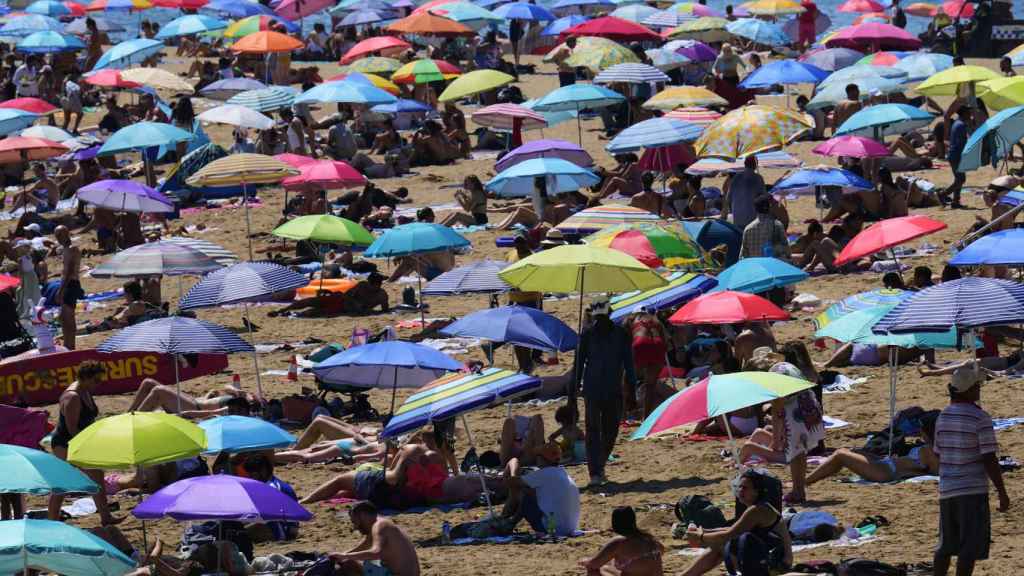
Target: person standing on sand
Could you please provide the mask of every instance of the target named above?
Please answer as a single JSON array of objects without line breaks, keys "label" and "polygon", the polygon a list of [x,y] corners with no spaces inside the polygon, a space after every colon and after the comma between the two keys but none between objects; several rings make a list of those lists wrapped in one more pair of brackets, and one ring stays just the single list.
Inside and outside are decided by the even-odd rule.
[{"label": "person standing on sand", "polygon": [[87,49],[87,55],[83,70],[92,70],[102,54],[102,47],[104,36],[100,31],[95,21],[91,18],[86,18],[86,26],[88,34]]},{"label": "person standing on sand", "polygon": [[724,220],[731,214],[733,224],[742,232],[756,217],[754,206],[755,200],[766,192],[764,180],[758,172],[757,156],[750,154],[744,160],[744,171],[731,176],[727,181],[724,193],[723,208],[720,218]]},{"label": "person standing on sand", "polygon": [[972,576],[976,561],[988,559],[991,535],[988,480],[995,486],[999,500],[998,509],[1001,513],[1009,510],[1011,503],[1005,487],[997,455],[998,447],[990,415],[978,406],[981,384],[985,381],[984,371],[972,364],[955,369],[949,385],[950,403],[940,414],[935,428],[934,451],[939,459],[939,541],[935,550],[933,563],[935,576],[947,576],[951,556],[957,556],[956,576]]},{"label": "person standing on sand", "polygon": [[339,573],[345,575],[387,576],[419,576],[420,567],[415,547],[405,532],[389,519],[378,517],[377,507],[367,500],[356,503],[350,510],[349,515],[353,525],[364,537],[360,543],[346,553],[329,553],[329,557],[339,568]]},{"label": "person standing on sand", "polygon": [[77,301],[85,295],[80,283],[79,272],[81,264],[81,253],[80,248],[73,244],[70,232],[66,226],[61,225],[55,229],[54,235],[62,249],[62,265],[61,286],[56,299],[61,303],[60,317],[63,337],[63,345],[70,350],[75,350],[77,326],[75,314]]},{"label": "person standing on sand", "polygon": [[957,209],[965,208],[960,202],[962,189],[966,181],[966,175],[959,167],[963,151],[966,145],[969,134],[968,126],[971,122],[972,110],[966,106],[959,108],[957,120],[953,122],[950,131],[947,159],[953,173],[953,182],[946,190],[938,194],[940,201],[944,204],[949,204],[950,208]]},{"label": "person standing on sand", "polygon": [[576,83],[576,69],[566,63],[566,62],[572,55],[577,43],[576,37],[568,37],[561,48],[552,56],[552,60],[557,64],[558,68],[559,86],[564,87]]}]

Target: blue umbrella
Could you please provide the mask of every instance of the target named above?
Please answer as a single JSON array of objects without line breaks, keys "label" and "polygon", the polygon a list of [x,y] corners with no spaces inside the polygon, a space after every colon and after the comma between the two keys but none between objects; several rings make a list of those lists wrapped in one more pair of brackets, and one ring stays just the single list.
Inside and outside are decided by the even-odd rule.
[{"label": "blue umbrella", "polygon": [[73,12],[64,3],[56,0],[37,0],[25,8],[26,13],[42,15],[58,18],[69,15]]},{"label": "blue umbrella", "polygon": [[613,7],[617,5],[611,0],[559,0],[550,7],[553,9],[561,9],[575,7],[585,7],[589,6],[606,7]]},{"label": "blue umbrella", "polygon": [[544,350],[568,351],[575,348],[577,343],[577,335],[570,327],[556,317],[534,308],[512,305],[481,310],[468,314],[442,329],[441,333],[449,336],[479,338],[497,342],[509,343],[530,348]]},{"label": "blue umbrella", "polygon": [[943,332],[953,327],[963,330],[992,326],[998,326],[1024,323],[1024,285],[1006,280],[975,277],[968,277],[932,286],[914,294],[901,302],[875,325],[873,332],[877,334],[923,332]]},{"label": "blue umbrella", "polygon": [[540,5],[523,2],[515,2],[513,3],[505,4],[493,10],[494,14],[502,18],[512,20],[514,19],[532,21],[553,21],[557,19],[549,10]]},{"label": "blue umbrella", "polygon": [[56,493],[96,493],[100,488],[77,468],[49,453],[16,445],[0,444],[0,468],[5,472],[0,481],[0,493],[17,494],[33,494],[38,495]]},{"label": "blue umbrella", "polygon": [[7,135],[27,128],[33,124],[40,115],[18,109],[10,108],[0,108],[0,135]]},{"label": "blue umbrella", "polygon": [[371,388],[419,388],[447,372],[461,370],[462,364],[443,353],[421,344],[403,341],[386,341],[356,346],[334,355],[315,365],[313,369],[316,376],[325,383],[350,385]]},{"label": "blue umbrella", "polygon": [[228,23],[222,20],[208,16],[196,14],[192,14],[179,17],[163,25],[155,37],[158,39],[165,39],[183,36],[189,36],[223,29],[227,28]]},{"label": "blue umbrella", "polygon": [[37,14],[29,14],[10,18],[0,29],[0,36],[27,36],[35,32],[46,31],[63,32],[63,26],[59,21],[49,16]]},{"label": "blue umbrella", "polygon": [[731,34],[748,39],[756,43],[771,46],[783,46],[791,43],[792,41],[786,34],[781,26],[758,19],[754,18],[742,18],[726,24],[726,30]]},{"label": "blue umbrella", "polygon": [[636,151],[642,148],[653,148],[695,141],[702,133],[705,127],[676,119],[659,117],[650,119],[633,125],[620,132],[605,148],[611,153],[615,154]]},{"label": "blue umbrella", "polygon": [[896,63],[893,68],[907,72],[908,76],[905,82],[915,82],[924,80],[936,74],[953,66],[953,59],[950,55],[934,53],[913,53]]},{"label": "blue umbrella", "polygon": [[394,14],[389,12],[380,12],[373,10],[358,10],[347,14],[338,25],[338,27],[344,27],[357,26],[375,23],[395,18]]},{"label": "blue umbrella", "polygon": [[774,258],[766,257],[743,258],[717,275],[718,284],[714,291],[727,290],[757,294],[780,287],[797,283],[809,277],[808,273],[790,264]]},{"label": "blue umbrella", "polygon": [[540,32],[540,36],[557,36],[561,34],[569,28],[590,20],[587,16],[572,14],[558,19],[550,23]]},{"label": "blue umbrella", "polygon": [[124,329],[97,346],[99,352],[120,352],[127,351],[178,354],[211,353],[219,354],[243,352],[254,352],[254,347],[243,340],[236,334],[224,327],[197,319],[176,316],[172,316],[139,323]]},{"label": "blue umbrella", "polygon": [[206,432],[207,445],[204,454],[213,454],[223,452],[237,453],[249,451],[282,448],[289,446],[296,441],[294,436],[278,426],[259,418],[233,415],[217,417],[200,422],[198,426]]},{"label": "blue umbrella", "polygon": [[641,4],[634,4],[618,7],[608,15],[638,23],[643,23],[645,19],[653,15],[661,12],[656,8]]},{"label": "blue umbrella", "polygon": [[271,16],[276,15],[271,8],[262,5],[258,3],[245,0],[213,0],[200,9],[237,19],[255,15],[266,15]]},{"label": "blue umbrella", "polygon": [[802,62],[813,65],[820,69],[833,72],[851,66],[864,57],[864,53],[848,48],[826,48],[828,49],[817,50],[807,54],[801,58]]},{"label": "blue umbrella", "polygon": [[118,43],[104,53],[93,67],[93,71],[108,68],[120,69],[135,64],[140,64],[150,57],[162,51],[164,47],[163,42],[154,39],[139,38]]},{"label": "blue umbrella", "polygon": [[455,295],[475,293],[497,293],[510,291],[511,287],[498,277],[498,273],[510,264],[509,263],[489,260],[484,260],[468,264],[443,273],[430,281],[423,290],[423,295]]},{"label": "blue umbrella", "polygon": [[206,86],[199,90],[200,94],[208,98],[222,100],[226,100],[234,96],[247,91],[268,88],[265,84],[257,80],[249,78],[230,78],[216,81]]},{"label": "blue umbrella", "polygon": [[229,98],[226,103],[241,105],[262,112],[274,111],[283,108],[291,107],[298,93],[294,88],[281,86],[270,86],[266,88],[245,91]]},{"label": "blue umbrella", "polygon": [[1003,230],[986,235],[974,241],[959,252],[949,261],[950,265],[959,266],[1003,265],[1012,266],[1024,265],[1024,229],[1014,228],[1007,230]]},{"label": "blue umbrella", "polygon": [[343,80],[325,83],[305,91],[295,98],[295,103],[324,103],[328,102],[370,105],[395,103],[398,99],[389,93],[374,86],[355,82],[347,82]]},{"label": "blue umbrella", "polygon": [[958,168],[962,171],[974,170],[982,167],[982,153],[987,144],[987,151],[990,156],[990,162],[994,166],[1002,159],[1010,154],[1012,147],[1024,137],[1024,105],[1002,110],[988,119],[972,133],[962,153]]},{"label": "blue umbrella", "polygon": [[[807,108],[811,110],[833,106],[847,98],[846,86],[851,83],[858,85],[861,89],[861,100],[865,99],[873,93],[886,94],[905,92],[906,87],[899,78],[888,78],[877,75],[864,75],[855,79],[833,81],[834,74],[817,86],[814,96],[807,104]],[[839,72],[851,69],[847,68]]]},{"label": "blue umbrella", "polygon": [[905,104],[879,104],[862,109],[851,116],[834,132],[836,136],[851,134],[870,137],[878,140],[887,135],[902,134],[908,131],[927,126],[934,120],[934,115],[913,106]]},{"label": "blue umbrella", "polygon": [[742,231],[729,222],[715,218],[706,220],[683,220],[682,224],[691,237],[703,248],[709,251],[720,245],[725,245],[727,249],[726,264],[733,264],[739,259],[739,252],[741,247]]},{"label": "blue umbrella", "polygon": [[535,178],[545,176],[547,194],[558,194],[578,190],[584,187],[597,185],[601,178],[589,170],[574,163],[558,158],[534,158],[514,165],[501,172],[485,184],[485,188],[503,197],[528,197],[533,191]]},{"label": "blue umbrella", "polygon": [[276,264],[264,262],[242,262],[208,273],[180,299],[179,306],[182,310],[220,306],[230,304],[261,301],[275,294],[289,291],[308,285],[308,280],[305,276],[286,267]]},{"label": "blue umbrella", "polygon": [[411,223],[398,226],[387,230],[366,249],[364,256],[368,258],[391,258],[431,252],[456,250],[469,246],[471,242],[457,232],[446,226],[430,223]]},{"label": "blue umbrella", "polygon": [[120,129],[116,132],[104,143],[99,152],[100,156],[172,144],[193,139],[193,134],[169,124],[153,122],[139,122]]},{"label": "blue umbrella", "polygon": [[537,110],[535,107],[539,99],[532,99],[524,102],[521,105],[526,108],[541,114],[544,118],[549,128],[561,123],[578,117],[578,111],[574,110],[570,111],[563,111],[553,112]]},{"label": "blue umbrella", "polygon": [[431,106],[420,101],[407,99],[398,99],[395,103],[374,105],[371,109],[372,112],[383,114],[416,113],[425,113],[435,110]]},{"label": "blue umbrella", "polygon": [[542,112],[562,112],[573,111],[577,113],[578,135],[578,142],[582,144],[582,134],[578,114],[580,110],[601,108],[622,103],[626,99],[621,94],[600,86],[592,84],[573,84],[552,91],[532,104],[529,108]]},{"label": "blue umbrella", "polygon": [[856,174],[844,169],[828,167],[815,167],[795,171],[787,175],[776,183],[772,189],[772,193],[791,193],[814,189],[821,186],[831,186],[869,190],[874,188],[871,182]]},{"label": "blue umbrella", "polygon": [[747,75],[739,85],[745,89],[768,87],[778,84],[817,84],[829,76],[828,72],[810,64],[791,60],[781,60],[771,62],[756,69]]},{"label": "blue umbrella", "polygon": [[[883,66],[876,66],[868,64],[855,64],[836,71],[829,75],[825,82],[831,83],[836,82],[844,85],[853,82],[857,83],[864,78],[872,78],[878,76],[885,78],[904,80],[909,76],[906,71],[895,67]],[[866,90],[862,86],[862,91]]]},{"label": "blue umbrella", "polygon": [[707,275],[685,272],[676,272],[667,278],[667,285],[644,291],[637,291],[624,294],[612,298],[611,303],[612,312],[610,318],[615,321],[619,321],[628,315],[637,312],[642,308],[651,311],[656,311],[676,307],[712,290],[718,284],[716,279]]},{"label": "blue umbrella", "polygon": [[92,533],[63,522],[25,519],[0,522],[0,574],[16,574],[27,572],[29,568],[70,576],[121,576],[135,568],[135,562],[110,544]]},{"label": "blue umbrella", "polygon": [[16,46],[17,51],[29,53],[55,53],[59,52],[80,50],[86,47],[85,43],[77,37],[63,34],[53,31],[41,31],[30,34],[18,42]]}]

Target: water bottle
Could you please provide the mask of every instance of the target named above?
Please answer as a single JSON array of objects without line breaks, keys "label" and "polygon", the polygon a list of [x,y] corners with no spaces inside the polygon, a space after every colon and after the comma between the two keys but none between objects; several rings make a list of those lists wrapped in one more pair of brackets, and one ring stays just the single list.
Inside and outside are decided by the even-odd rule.
[{"label": "water bottle", "polygon": [[765,242],[762,247],[762,257],[773,257],[773,248],[771,242]]},{"label": "water bottle", "polygon": [[556,519],[554,514],[548,513],[545,518],[545,530],[548,536],[554,537],[556,533],[557,525]]},{"label": "water bottle", "polygon": [[446,545],[451,545],[451,533],[452,527],[449,521],[445,520],[442,525],[442,543]]}]

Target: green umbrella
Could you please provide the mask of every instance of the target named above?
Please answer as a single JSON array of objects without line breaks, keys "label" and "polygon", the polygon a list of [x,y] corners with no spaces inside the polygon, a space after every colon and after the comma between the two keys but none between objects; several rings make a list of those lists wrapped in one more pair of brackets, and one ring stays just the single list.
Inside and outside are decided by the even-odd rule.
[{"label": "green umbrella", "polygon": [[331,215],[309,215],[296,218],[274,229],[272,233],[276,236],[296,240],[304,240],[322,243],[365,246],[372,244],[375,238],[372,234],[359,224],[347,219]]}]

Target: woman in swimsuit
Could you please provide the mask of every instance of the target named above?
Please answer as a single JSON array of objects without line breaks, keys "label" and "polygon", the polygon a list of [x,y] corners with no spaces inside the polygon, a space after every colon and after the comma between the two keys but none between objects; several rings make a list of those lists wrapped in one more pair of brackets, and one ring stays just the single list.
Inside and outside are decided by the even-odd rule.
[{"label": "woman in swimsuit", "polygon": [[292,449],[301,450],[312,447],[319,439],[336,441],[341,439],[350,438],[360,445],[364,445],[376,440],[377,430],[370,428],[360,428],[346,423],[333,417],[321,415],[315,418],[306,428],[299,437]]},{"label": "woman in swimsuit", "polygon": [[[580,565],[586,569],[588,576],[597,576],[605,574],[618,574],[622,576],[661,576],[663,573],[662,556],[665,547],[649,533],[638,528],[636,522],[636,514],[631,506],[623,506],[613,510],[611,522],[613,531],[618,535],[605,545],[591,558],[581,561]],[[613,563],[615,571],[608,570],[606,566],[609,562]]]},{"label": "woman in swimsuit", "polygon": [[385,447],[382,443],[359,441],[355,438],[342,438],[342,439],[319,442],[308,448],[282,451],[274,454],[274,464],[285,464],[294,462],[311,463],[317,463],[328,462],[340,458],[344,459],[349,458],[356,462],[373,461],[383,459]]},{"label": "woman in swimsuit", "polygon": [[922,424],[922,438],[926,444],[914,448],[905,456],[891,456],[879,459],[866,454],[843,448],[838,449],[817,468],[809,474],[806,481],[810,485],[840,473],[846,469],[871,482],[893,482],[920,475],[937,474],[939,461],[932,447],[936,418],[924,418]]},{"label": "woman in swimsuit", "polygon": [[[664,326],[657,317],[644,307],[627,323],[632,335],[632,349],[633,361],[643,387],[643,417],[647,416],[657,407],[658,395],[657,390],[658,378],[662,370],[666,366],[669,337]],[[635,394],[627,394],[627,405],[631,404]]]}]

